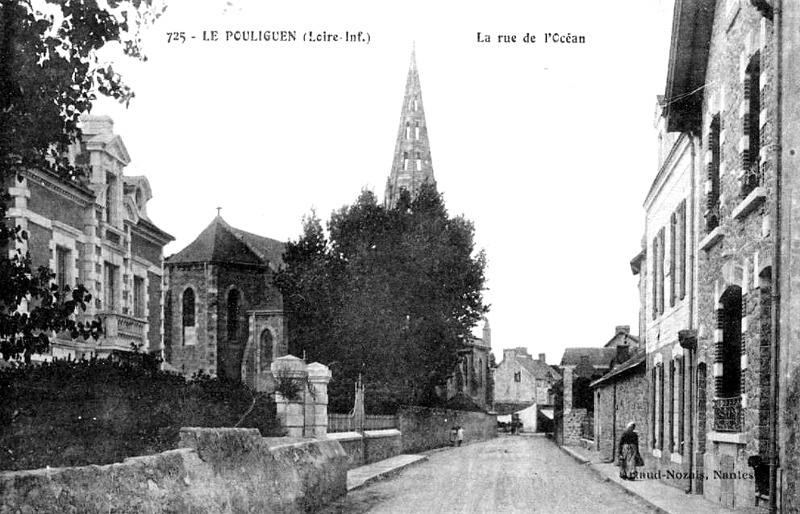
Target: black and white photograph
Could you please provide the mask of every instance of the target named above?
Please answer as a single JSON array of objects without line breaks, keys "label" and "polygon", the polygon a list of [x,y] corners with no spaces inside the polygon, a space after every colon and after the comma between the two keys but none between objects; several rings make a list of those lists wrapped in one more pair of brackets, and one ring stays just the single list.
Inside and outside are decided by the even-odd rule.
[{"label": "black and white photograph", "polygon": [[0,513],[641,513],[800,513],[800,192],[800,3],[795,0],[627,0],[372,2],[361,0],[0,0],[0,405]]}]

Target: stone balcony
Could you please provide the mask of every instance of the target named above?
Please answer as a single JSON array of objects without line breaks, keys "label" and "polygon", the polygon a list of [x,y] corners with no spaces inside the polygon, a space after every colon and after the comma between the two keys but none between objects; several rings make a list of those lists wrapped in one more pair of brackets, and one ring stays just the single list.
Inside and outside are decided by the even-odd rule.
[{"label": "stone balcony", "polygon": [[98,349],[110,351],[115,350],[130,351],[133,344],[145,351],[147,350],[147,343],[146,332],[147,324],[146,320],[132,317],[113,312],[101,312],[96,315],[102,320],[103,328],[103,334],[98,342]]}]

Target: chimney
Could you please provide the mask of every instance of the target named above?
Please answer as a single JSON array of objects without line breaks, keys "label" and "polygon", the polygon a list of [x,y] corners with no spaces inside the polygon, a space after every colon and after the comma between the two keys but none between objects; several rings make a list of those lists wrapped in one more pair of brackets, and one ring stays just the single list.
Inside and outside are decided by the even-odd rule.
[{"label": "chimney", "polygon": [[507,361],[505,360],[511,361],[515,360],[516,356],[516,350],[514,349],[504,349],[503,352],[503,361]]},{"label": "chimney", "polygon": [[523,347],[518,347],[514,350],[516,350],[518,356],[529,356],[527,350],[527,348]]},{"label": "chimney", "polygon": [[543,363],[546,363],[545,354],[546,353],[539,353],[539,357],[538,360]]},{"label": "chimney", "polygon": [[630,332],[630,325],[623,325],[619,326],[615,326],[615,335],[621,333],[628,335]]},{"label": "chimney", "polygon": [[616,363],[619,364],[624,362],[629,359],[629,349],[628,345],[619,345],[615,347],[617,352],[616,355]]},{"label": "chimney", "polygon": [[80,118],[82,134],[89,136],[100,134],[113,134],[113,120],[111,117],[103,115],[85,115]]}]

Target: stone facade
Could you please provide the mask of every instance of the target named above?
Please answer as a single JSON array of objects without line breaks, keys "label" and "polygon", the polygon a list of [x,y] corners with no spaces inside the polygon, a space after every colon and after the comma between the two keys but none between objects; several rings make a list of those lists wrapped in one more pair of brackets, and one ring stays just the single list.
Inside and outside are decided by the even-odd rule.
[{"label": "stone facade", "polygon": [[[647,426],[648,400],[648,386],[645,373],[646,356],[643,352],[616,367],[608,374],[592,384],[594,395],[594,449],[600,452],[603,458],[608,461],[614,461],[619,451],[618,444],[619,438],[629,422],[635,422],[639,436],[640,450],[651,446],[648,436]],[[650,460],[646,453],[642,451],[646,461]]]},{"label": "stone facade", "polygon": [[[797,50],[800,7],[794,2],[700,0],[676,4],[662,127],[671,134],[673,149],[683,140],[693,149],[688,201],[696,205],[688,209],[694,219],[689,244],[695,245],[687,310],[677,316],[658,306],[653,318],[659,323],[647,330],[648,376],[650,390],[652,449],[658,468],[686,471],[706,479],[674,484],[736,509],[770,501],[777,509],[794,510],[799,469],[793,467],[793,435],[798,428],[796,404],[792,404],[792,378],[800,367],[796,341],[800,324],[789,313],[800,300],[795,270],[798,256],[793,240],[800,218],[795,213],[797,114],[800,92],[795,80],[800,60]],[[663,246],[646,241],[648,290],[660,289]],[[663,163],[679,173],[681,167],[674,149]],[[653,310],[650,293],[642,304],[646,319]],[[661,191],[651,192],[655,204],[670,201]]]},{"label": "stone facade", "polygon": [[69,151],[72,162],[88,174],[85,180],[67,182],[46,171],[28,170],[21,174],[22,182],[13,177],[6,185],[11,201],[7,216],[10,222],[29,232],[29,241],[20,243],[22,250],[30,251],[33,267],[46,266],[56,273],[55,282],[60,288],[82,284],[94,296],[85,312],[78,314],[79,322],[99,318],[103,324],[103,333],[98,341],[69,340],[66,335],[53,338],[50,354],[43,358],[107,356],[116,351],[130,352],[135,346],[139,351],[157,352],[161,351],[163,247],[174,238],[153,224],[147,213],[147,202],[153,197],[149,183],[144,176],[126,176],[124,172],[131,159],[121,138],[113,132],[113,121],[107,116],[84,116],[82,120],[82,141]]},{"label": "stone facade", "polygon": [[485,409],[491,408],[493,402],[491,382],[493,370],[491,366],[491,331],[488,320],[484,320],[483,338],[472,337],[459,352],[459,359],[454,374],[449,378],[445,387],[446,397],[450,400],[460,394],[466,395],[479,406]]},{"label": "stone facade", "polygon": [[698,474],[702,469],[692,453],[695,434],[692,425],[697,405],[692,403],[694,352],[681,346],[679,338],[680,331],[697,331],[697,315],[696,258],[696,243],[700,225],[696,214],[698,202],[695,192],[701,175],[699,139],[688,133],[668,132],[664,106],[665,100],[659,97],[655,124],[658,140],[657,174],[645,199],[645,222],[644,247],[640,255],[640,269],[633,271],[639,274],[641,307],[646,354],[646,375],[640,376],[646,401],[646,412],[636,412],[641,451],[646,457],[646,471],[659,471],[665,481],[683,490],[702,487],[702,481],[668,479],[676,474]]},{"label": "stone facade", "polygon": [[165,360],[176,369],[189,376],[201,370],[213,374],[243,380],[256,390],[270,390],[273,382],[269,365],[288,351],[287,330],[282,296],[272,282],[275,271],[282,261],[283,243],[235,229],[217,216],[195,241],[166,261]]},{"label": "stone facade", "polygon": [[534,360],[527,352],[526,348],[521,347],[513,349],[505,349],[503,353],[503,360],[494,371],[494,399],[495,403],[510,404],[517,405],[521,409],[533,404],[544,405],[553,405],[553,399],[552,387],[561,378],[560,374],[546,363],[544,354],[539,354],[538,360]]}]

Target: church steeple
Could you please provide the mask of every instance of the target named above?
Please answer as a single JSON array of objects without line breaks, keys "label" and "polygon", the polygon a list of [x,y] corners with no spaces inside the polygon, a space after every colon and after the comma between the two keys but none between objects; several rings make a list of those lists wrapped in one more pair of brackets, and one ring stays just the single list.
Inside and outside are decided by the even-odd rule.
[{"label": "church steeple", "polygon": [[384,199],[384,204],[389,207],[395,206],[402,189],[409,190],[413,198],[423,183],[428,182],[435,186],[430,146],[424,112],[419,76],[415,56],[415,49],[412,49],[411,59],[404,96],[395,151],[390,175],[388,179]]}]

